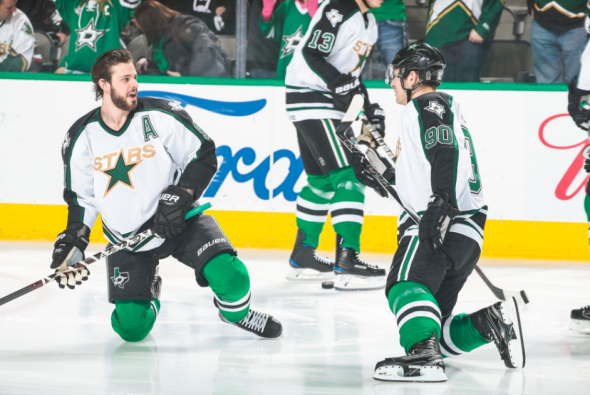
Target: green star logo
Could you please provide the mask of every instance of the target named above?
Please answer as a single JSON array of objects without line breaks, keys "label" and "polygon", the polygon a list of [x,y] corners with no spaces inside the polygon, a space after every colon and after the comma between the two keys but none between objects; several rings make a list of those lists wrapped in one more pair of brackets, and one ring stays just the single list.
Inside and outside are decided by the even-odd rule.
[{"label": "green star logo", "polygon": [[124,289],[124,285],[130,280],[129,273],[124,271],[122,274],[117,266],[114,270],[114,276],[110,278],[113,282],[115,287],[120,287],[118,288]]},{"label": "green star logo", "polygon": [[114,166],[100,170],[104,174],[108,177],[107,187],[105,191],[104,198],[119,184],[125,185],[129,188],[134,190],[133,180],[131,178],[130,173],[142,162],[128,163],[124,156],[122,147],[116,158]]},{"label": "green star logo", "polygon": [[417,47],[421,45],[417,43],[416,44],[410,45],[408,48],[408,50],[413,50],[417,48]]},{"label": "green star logo", "polygon": [[284,45],[282,49],[280,58],[284,58],[288,56],[294,52],[303,37],[302,30],[301,25],[293,35],[283,36]]},{"label": "green star logo", "polygon": [[356,71],[357,70],[361,70],[363,66],[364,63],[368,57],[370,53],[370,50],[368,50],[363,54],[362,54],[359,52],[357,52],[358,60],[358,62],[354,69],[350,72],[352,73]]}]

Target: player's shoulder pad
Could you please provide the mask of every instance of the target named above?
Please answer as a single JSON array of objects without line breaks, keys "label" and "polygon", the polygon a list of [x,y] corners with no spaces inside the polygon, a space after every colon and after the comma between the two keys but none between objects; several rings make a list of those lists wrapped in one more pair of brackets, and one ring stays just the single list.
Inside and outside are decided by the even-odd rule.
[{"label": "player's shoulder pad", "polygon": [[324,13],[321,18],[329,22],[333,29],[337,29],[340,25],[356,12],[360,12],[359,8],[355,1],[349,0],[325,0],[330,2],[324,7]]},{"label": "player's shoulder pad", "polygon": [[420,96],[412,100],[414,106],[415,106],[423,131],[425,131],[432,127],[436,127],[440,125],[445,125],[453,127],[453,118],[454,114],[452,112],[452,97],[446,93],[440,92],[431,92]]},{"label": "player's shoulder pad", "polygon": [[100,107],[92,110],[77,120],[70,128],[66,134],[63,141],[62,146],[62,157],[65,163],[67,163],[70,153],[74,146],[77,141],[79,135],[82,133],[86,126],[88,124],[95,121],[98,121],[97,112]]}]

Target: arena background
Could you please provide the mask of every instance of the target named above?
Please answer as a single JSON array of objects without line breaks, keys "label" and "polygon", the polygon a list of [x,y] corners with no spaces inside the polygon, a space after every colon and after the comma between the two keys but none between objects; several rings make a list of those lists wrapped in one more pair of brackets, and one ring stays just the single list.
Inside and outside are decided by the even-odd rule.
[{"label": "arena background", "polygon": [[[566,113],[567,89],[565,85],[547,85],[500,83],[445,83],[440,89],[454,96],[459,103],[474,140],[481,175],[489,208],[489,219],[486,225],[483,256],[494,257],[586,260],[590,258],[588,247],[588,226],[583,207],[587,176],[583,169],[582,151],[588,141],[586,133],[577,128]],[[291,249],[296,233],[294,201],[305,181],[293,126],[289,120],[284,103],[285,89],[281,82],[270,80],[245,80],[157,77],[140,77],[140,95],[160,97],[181,102],[191,116],[216,142],[220,169],[201,202],[211,201],[214,207],[209,212],[215,216],[236,247]],[[99,105],[94,99],[89,76],[73,76],[0,73],[0,92],[10,92],[0,107],[0,214],[0,240],[52,240],[65,227],[67,208],[62,200],[63,168],[60,151],[65,133],[77,119]],[[368,252],[391,252],[395,250],[397,205],[370,191],[367,195],[362,250]],[[387,112],[387,143],[393,148],[397,141],[397,124],[402,107],[395,104],[392,91],[381,81],[367,82],[372,101],[378,101]],[[335,236],[329,222],[322,236],[320,249],[333,250]],[[91,242],[105,242],[99,220],[92,233]]]}]

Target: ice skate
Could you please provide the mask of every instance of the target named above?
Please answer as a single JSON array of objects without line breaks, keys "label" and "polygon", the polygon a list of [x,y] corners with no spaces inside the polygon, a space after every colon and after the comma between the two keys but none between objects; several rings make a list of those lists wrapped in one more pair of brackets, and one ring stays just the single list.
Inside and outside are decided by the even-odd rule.
[{"label": "ice skate", "polygon": [[511,298],[504,302],[498,302],[493,305],[478,311],[470,315],[473,324],[482,336],[486,340],[495,342],[502,359],[508,368],[523,368],[525,365],[525,352],[522,331],[517,302],[514,298]]},{"label": "ice skate", "polygon": [[388,358],[377,363],[373,377],[374,379],[382,381],[438,383],[447,381],[448,379],[445,373],[445,368],[436,333],[430,338],[419,342],[412,346],[407,355],[402,357]]},{"label": "ice skate", "polygon": [[289,260],[289,270],[287,274],[287,279],[297,281],[312,281],[317,280],[322,281],[334,279],[334,262],[326,258],[319,255],[314,247],[303,243],[306,235],[300,230],[298,230],[296,242],[293,251]]},{"label": "ice skate", "polygon": [[220,311],[219,316],[222,321],[235,326],[264,338],[276,338],[282,335],[282,324],[275,318],[268,314],[263,313],[250,309],[246,317],[239,322],[233,323],[227,320]]},{"label": "ice skate", "polygon": [[342,247],[342,237],[337,235],[336,244],[337,242],[335,271],[337,275],[336,280],[335,289],[339,291],[363,291],[384,289],[386,282],[386,273],[384,269],[380,269],[375,265],[369,264],[363,261],[359,256],[358,252],[352,249]]},{"label": "ice skate", "polygon": [[571,311],[571,315],[570,330],[585,333],[590,334],[590,305],[577,309]]}]

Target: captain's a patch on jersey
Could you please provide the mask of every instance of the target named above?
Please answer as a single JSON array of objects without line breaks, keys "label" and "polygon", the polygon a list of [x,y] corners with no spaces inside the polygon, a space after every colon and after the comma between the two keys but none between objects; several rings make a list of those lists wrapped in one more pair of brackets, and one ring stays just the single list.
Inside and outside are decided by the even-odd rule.
[{"label": "captain's a patch on jersey", "polygon": [[342,22],[343,18],[343,15],[339,13],[339,11],[335,9],[333,9],[326,13],[326,16],[334,28],[336,27],[337,23]]},{"label": "captain's a patch on jersey", "polygon": [[440,104],[436,101],[430,101],[428,106],[424,108],[426,110],[436,114],[437,115],[442,119],[442,117],[445,112],[445,108]]}]

